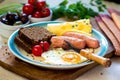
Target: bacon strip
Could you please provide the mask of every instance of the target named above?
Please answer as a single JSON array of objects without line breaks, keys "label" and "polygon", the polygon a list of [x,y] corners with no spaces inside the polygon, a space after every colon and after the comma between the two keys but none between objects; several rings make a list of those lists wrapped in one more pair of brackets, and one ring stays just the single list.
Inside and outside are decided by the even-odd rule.
[{"label": "bacon strip", "polygon": [[120,44],[120,32],[116,25],[115,24],[112,20],[110,16],[103,14],[100,15],[100,16],[103,21],[106,25],[109,30],[111,31],[118,41]]},{"label": "bacon strip", "polygon": [[[116,52],[115,54],[119,56],[120,56],[120,45],[117,39],[116,38],[111,32],[105,24],[100,17],[95,17],[96,20],[99,26],[102,30],[103,32],[104,30],[104,32],[108,37],[111,41],[112,42]],[[118,33],[118,35],[119,35],[119,34]]]},{"label": "bacon strip", "polygon": [[110,14],[114,22],[119,29],[120,31],[120,12],[116,10],[112,9],[109,8],[108,11]]}]

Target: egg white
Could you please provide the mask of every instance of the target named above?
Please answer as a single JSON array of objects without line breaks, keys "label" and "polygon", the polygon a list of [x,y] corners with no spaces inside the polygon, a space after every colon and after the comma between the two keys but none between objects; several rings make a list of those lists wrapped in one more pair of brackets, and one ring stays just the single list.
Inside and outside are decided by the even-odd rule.
[{"label": "egg white", "polygon": [[[74,64],[76,63],[68,62],[67,62],[62,59],[62,55],[67,53],[69,51],[66,51],[60,48],[56,48],[58,49],[50,50],[48,51],[43,53],[43,54],[40,56],[44,58],[43,64],[44,63],[50,64],[54,64],[59,65],[57,64],[61,65],[65,65]],[[83,62],[87,60],[88,59],[80,55],[80,57],[79,55],[80,59],[79,63]],[[73,52],[73,51],[72,50],[72,52]]]},{"label": "egg white", "polygon": [[[22,53],[30,59],[32,59],[32,60],[46,64],[60,65],[66,65],[77,64],[87,61],[88,59],[82,56],[78,53],[76,54],[79,54],[80,58],[80,59],[79,63],[75,63],[67,62],[62,59],[62,55],[68,53],[68,51],[61,49],[63,48],[58,48],[54,49],[44,52],[43,52],[41,56],[34,56],[33,54],[29,54],[25,51],[23,49],[19,48],[20,52]],[[69,51],[74,53],[76,51],[70,50]]]}]

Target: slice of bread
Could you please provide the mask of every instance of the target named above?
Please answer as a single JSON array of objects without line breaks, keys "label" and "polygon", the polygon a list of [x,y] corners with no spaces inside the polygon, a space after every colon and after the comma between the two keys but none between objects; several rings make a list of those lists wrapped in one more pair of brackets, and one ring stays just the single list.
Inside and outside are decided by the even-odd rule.
[{"label": "slice of bread", "polygon": [[19,36],[16,36],[14,40],[16,44],[27,52],[30,53],[32,52],[32,47],[34,46],[31,45],[19,38]]},{"label": "slice of bread", "polygon": [[28,27],[24,28],[21,28],[18,33],[20,38],[30,44],[33,45],[39,44],[40,41],[49,41],[52,36],[52,33],[51,33],[46,29],[42,27]]},{"label": "slice of bread", "polygon": [[34,26],[36,27],[30,27],[20,28],[20,30],[18,32],[18,36],[16,36],[14,40],[16,44],[26,51],[26,52],[31,53],[32,51],[32,47],[35,45],[39,44],[41,40],[42,41],[46,41],[50,42],[50,40],[53,35],[52,33],[51,33],[46,29],[42,27],[38,27]]}]

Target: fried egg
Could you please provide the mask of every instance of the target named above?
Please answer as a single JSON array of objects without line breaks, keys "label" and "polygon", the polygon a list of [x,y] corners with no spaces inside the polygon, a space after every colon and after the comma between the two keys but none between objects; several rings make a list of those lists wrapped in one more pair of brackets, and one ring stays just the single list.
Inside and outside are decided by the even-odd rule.
[{"label": "fried egg", "polygon": [[46,52],[45,52],[40,56],[45,59],[41,62],[48,64],[52,64],[63,65],[75,64],[78,64],[87,60],[86,58],[82,56],[78,53],[77,53],[74,51],[66,51],[60,48],[52,50],[50,50]]},{"label": "fried egg", "polygon": [[78,64],[83,62],[87,60],[88,60],[88,59],[82,56],[78,53],[73,50],[66,50],[68,51],[61,49],[63,48],[58,48],[54,49],[44,52],[43,52],[41,56],[34,56],[33,54],[29,54],[25,51],[23,49],[19,48],[20,51],[30,59],[32,59],[32,60],[46,64],[61,65],[65,65]]}]

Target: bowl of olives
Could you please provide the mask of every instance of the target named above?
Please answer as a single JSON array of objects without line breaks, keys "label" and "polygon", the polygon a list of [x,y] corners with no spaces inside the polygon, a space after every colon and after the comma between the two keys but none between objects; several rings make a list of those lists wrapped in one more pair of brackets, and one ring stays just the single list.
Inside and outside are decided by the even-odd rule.
[{"label": "bowl of olives", "polygon": [[23,27],[28,24],[30,23],[29,16],[28,16],[25,14],[17,12],[15,13],[9,12],[5,14],[2,14],[0,17],[0,35],[6,38],[10,38],[8,37],[17,29]]}]

